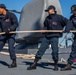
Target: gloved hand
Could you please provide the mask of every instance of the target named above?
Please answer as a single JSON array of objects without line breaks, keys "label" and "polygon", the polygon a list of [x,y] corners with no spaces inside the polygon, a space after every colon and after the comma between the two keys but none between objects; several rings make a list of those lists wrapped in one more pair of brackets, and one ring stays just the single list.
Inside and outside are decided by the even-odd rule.
[{"label": "gloved hand", "polygon": [[65,29],[64,31],[63,29],[62,33],[66,33]]},{"label": "gloved hand", "polygon": [[70,31],[63,30],[63,33],[70,33]]},{"label": "gloved hand", "polygon": [[9,28],[5,33],[5,34],[9,34],[10,30]]}]

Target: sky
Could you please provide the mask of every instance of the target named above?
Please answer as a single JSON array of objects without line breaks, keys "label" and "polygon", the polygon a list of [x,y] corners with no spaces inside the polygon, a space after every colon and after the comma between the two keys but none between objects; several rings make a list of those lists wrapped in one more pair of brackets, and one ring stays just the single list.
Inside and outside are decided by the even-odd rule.
[{"label": "sky", "polygon": [[[26,5],[29,2],[33,0],[0,0],[0,5],[2,3],[5,4],[8,9],[10,9],[10,10],[15,9],[15,10],[21,11],[24,5]],[[59,0],[62,8],[63,14],[65,17],[69,18],[69,17],[71,14],[70,14],[70,8],[73,4],[76,4],[76,0]],[[18,16],[19,16],[19,15]],[[19,18],[19,17],[18,17]]]},{"label": "sky", "polygon": [[[21,11],[24,6],[29,2],[33,0],[0,0],[0,4],[5,4],[7,8],[7,9],[12,10],[16,10]],[[19,20],[20,15],[15,13]]]},{"label": "sky", "polygon": [[[24,6],[25,5],[31,1],[33,0],[0,0],[0,4],[5,4],[7,8],[7,9],[14,10],[14,9],[20,11],[21,11]],[[64,16],[69,19],[69,17],[71,16],[71,12],[70,14],[71,10],[70,9],[73,4],[76,4],[76,0],[59,0],[62,8],[63,16]],[[19,20],[20,15],[18,14],[16,14]],[[64,44],[66,42],[64,41],[62,44]],[[61,41],[63,39],[62,37]],[[70,36],[72,35],[67,35]],[[70,41],[70,43],[71,43],[71,42]]]},{"label": "sky", "polygon": [[76,4],[76,0],[59,0],[62,8],[63,15],[69,19],[69,18],[71,14],[70,12],[72,11],[70,9],[73,4]]}]

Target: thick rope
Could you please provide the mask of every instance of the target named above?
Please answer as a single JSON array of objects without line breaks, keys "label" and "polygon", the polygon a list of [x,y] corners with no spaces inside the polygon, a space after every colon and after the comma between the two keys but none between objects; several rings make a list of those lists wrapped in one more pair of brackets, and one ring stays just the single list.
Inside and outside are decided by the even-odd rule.
[{"label": "thick rope", "polygon": [[[39,30],[32,30],[28,31],[12,31],[8,33],[10,34],[14,34],[19,33],[19,34],[23,33],[21,34],[26,33],[37,33],[42,32],[40,33],[44,32],[42,33],[49,32],[53,32],[51,33],[56,32],[63,32],[63,30],[43,30],[45,31]],[[5,34],[5,32],[0,32],[0,36],[2,34]],[[76,32],[76,30],[72,30],[69,32]]]}]

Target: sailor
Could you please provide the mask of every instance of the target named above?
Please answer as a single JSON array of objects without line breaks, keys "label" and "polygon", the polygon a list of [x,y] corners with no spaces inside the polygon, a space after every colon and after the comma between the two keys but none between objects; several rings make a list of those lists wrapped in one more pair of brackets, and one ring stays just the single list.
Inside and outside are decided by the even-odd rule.
[{"label": "sailor", "polygon": [[7,10],[5,5],[4,4],[0,4],[0,32],[5,32],[5,34],[1,35],[0,36],[0,52],[2,50],[6,42],[8,42],[9,49],[10,57],[12,61],[12,64],[7,67],[12,68],[17,67],[16,58],[16,56],[14,48],[15,40],[15,35],[17,34],[9,34],[10,31],[15,31],[18,26],[18,22],[17,18],[14,13],[12,13]]},{"label": "sailor", "polygon": [[[51,44],[52,52],[52,58],[54,61],[54,70],[57,71],[58,71],[58,64],[57,66],[59,57],[58,54],[58,50],[59,52],[58,45],[58,41],[59,37],[62,37],[62,33],[58,32],[52,32],[54,33],[49,32],[51,33],[48,32],[46,33],[45,33],[45,37],[43,39],[40,47],[35,57],[35,59],[32,65],[30,65],[27,69],[27,70],[31,70],[36,69],[37,65],[37,61],[38,63],[39,59],[41,59],[41,58],[45,52],[48,47],[49,44]],[[44,22],[44,27],[42,31],[43,32],[46,32],[43,30],[63,30],[63,29],[65,25],[68,26],[68,25],[72,26],[72,23],[67,19],[61,15],[57,14],[55,6],[51,5],[45,10],[46,13],[47,11],[49,15],[47,16]],[[65,31],[67,31],[68,33],[69,29],[68,27],[68,32],[67,30],[67,26]]]},{"label": "sailor", "polygon": [[[61,68],[61,71],[67,70],[71,70],[73,68],[71,67],[76,57],[76,33],[74,33],[74,36],[73,41],[74,39],[72,46],[72,50],[70,55],[67,61],[68,62],[66,66],[63,68]],[[73,29],[76,30],[76,5],[73,5],[71,8],[71,12],[72,14],[70,18],[71,22],[72,20],[73,25]]]}]

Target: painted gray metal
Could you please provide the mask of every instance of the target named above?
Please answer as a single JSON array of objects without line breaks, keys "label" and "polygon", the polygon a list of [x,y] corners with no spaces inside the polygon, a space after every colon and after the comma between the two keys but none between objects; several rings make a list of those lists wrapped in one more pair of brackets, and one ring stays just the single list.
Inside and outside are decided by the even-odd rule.
[{"label": "painted gray metal", "polygon": [[[19,26],[18,30],[20,31],[31,30],[39,30],[43,28],[43,24],[44,20],[47,15],[47,14],[44,10],[50,5],[54,5],[55,6],[58,13],[58,14],[62,14],[62,12],[59,0],[34,0],[30,2],[23,7],[20,19]],[[42,34],[40,33],[26,33],[22,34],[17,34],[16,40],[17,39],[25,37],[31,37],[29,36],[34,37],[42,37]]]}]

